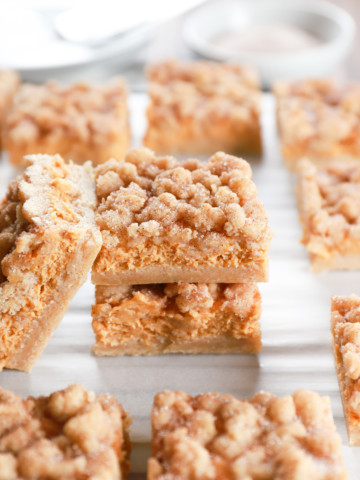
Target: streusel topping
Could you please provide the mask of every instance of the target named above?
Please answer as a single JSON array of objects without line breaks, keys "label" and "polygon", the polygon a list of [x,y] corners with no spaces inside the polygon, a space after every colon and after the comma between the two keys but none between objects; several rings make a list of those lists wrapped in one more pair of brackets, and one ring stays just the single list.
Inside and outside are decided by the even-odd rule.
[{"label": "streusel topping", "polygon": [[112,395],[106,394],[98,396],[78,385],[73,385],[64,390],[56,392],[47,397],[29,397],[25,400],[12,392],[0,389],[0,480],[41,480],[45,479],[60,480],[77,480],[94,479],[105,480],[121,478],[121,467],[126,474],[128,467],[129,440],[126,431],[130,422],[120,404]]},{"label": "streusel topping", "polygon": [[260,392],[248,401],[238,399],[230,395],[222,395],[215,393],[208,393],[192,397],[183,392],[166,391],[156,395],[152,415],[153,440],[152,445],[153,456],[149,463],[149,480],[171,480],[181,478],[185,480],[221,479],[225,480],[242,479],[254,479],[263,480],[275,478],[288,479],[338,480],[346,478],[340,451],[341,441],[336,433],[328,398],[306,390],[299,390],[293,396],[277,397],[269,393]]},{"label": "streusel topping", "polygon": [[123,118],[125,128],[126,117],[123,113],[127,92],[124,82],[119,78],[111,83],[97,86],[84,83],[79,83],[69,86],[63,86],[55,82],[49,82],[44,85],[25,84],[21,86],[14,100],[14,105],[7,119],[6,126],[6,134],[10,140],[19,143],[34,141],[44,136],[53,138],[54,141],[59,141],[63,138],[68,138],[96,145],[103,145],[105,138],[113,138],[119,132],[119,121],[114,122],[114,117]]},{"label": "streusel topping", "polygon": [[[154,108],[158,107],[158,122],[171,121],[167,115],[167,120],[161,113],[171,108],[175,117],[172,121],[176,123],[178,118],[185,117],[206,118],[206,115],[211,115],[210,118],[219,118],[230,115],[239,120],[248,120],[259,114],[260,106],[260,94],[258,77],[252,69],[237,65],[223,64],[208,62],[198,62],[184,63],[173,61],[169,61],[152,66],[148,70],[148,75],[150,82],[149,92]],[[152,122],[157,119],[152,115]]]},{"label": "streusel topping", "polygon": [[334,337],[334,341],[338,357],[337,361],[341,362],[342,374],[342,387],[344,390],[344,396],[353,416],[360,420],[360,327],[360,298],[354,294],[346,297],[336,296],[332,297],[332,328]]},{"label": "streusel topping", "polygon": [[323,168],[317,168],[305,158],[300,163],[299,168],[300,178],[299,191],[301,211],[305,229],[305,242],[309,251],[318,255],[326,257],[335,248],[341,251],[342,249],[347,253],[359,251],[358,242],[360,235],[360,166],[335,163]]},{"label": "streusel topping", "polygon": [[49,296],[57,284],[57,277],[79,246],[79,242],[92,241],[100,244],[100,234],[94,222],[95,197],[92,180],[92,168],[88,163],[84,166],[66,165],[60,156],[35,155],[28,157],[30,165],[19,177],[10,184],[6,197],[0,204],[0,365],[15,347],[49,299]]},{"label": "streusel topping", "polygon": [[[219,152],[212,156],[206,164],[192,158],[181,162],[170,156],[158,157],[149,149],[131,150],[122,161],[110,160],[96,168],[96,190],[98,198],[97,221],[102,232],[104,245],[95,265],[95,269],[107,268],[111,261],[123,263],[127,268],[134,269],[139,261],[165,263],[169,261],[181,264],[186,256],[195,266],[204,255],[212,258],[209,263],[237,261],[231,256],[244,256],[250,249],[252,258],[267,249],[271,235],[264,206],[257,197],[257,190],[253,181],[249,164],[242,159]],[[114,248],[122,252],[121,260],[113,257]],[[168,245],[168,252],[164,251],[164,245]]]}]

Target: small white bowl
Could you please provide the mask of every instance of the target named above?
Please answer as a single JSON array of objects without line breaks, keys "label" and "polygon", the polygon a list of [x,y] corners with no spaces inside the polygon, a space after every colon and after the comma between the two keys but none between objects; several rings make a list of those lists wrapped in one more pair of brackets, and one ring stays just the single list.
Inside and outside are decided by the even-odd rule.
[{"label": "small white bowl", "polygon": [[[250,65],[256,68],[259,73],[264,87],[269,87],[278,79],[294,79],[310,77],[318,77],[332,73],[347,54],[354,38],[356,28],[353,18],[343,9],[325,1],[291,0],[224,0],[206,4],[192,12],[185,21],[183,33],[188,46],[201,56],[220,61],[229,61]],[[245,49],[236,51],[216,44],[216,37],[231,32],[239,32],[252,26],[256,27],[268,24],[285,24],[302,30],[318,39],[319,43],[297,51],[268,52],[259,50],[251,52]]]}]

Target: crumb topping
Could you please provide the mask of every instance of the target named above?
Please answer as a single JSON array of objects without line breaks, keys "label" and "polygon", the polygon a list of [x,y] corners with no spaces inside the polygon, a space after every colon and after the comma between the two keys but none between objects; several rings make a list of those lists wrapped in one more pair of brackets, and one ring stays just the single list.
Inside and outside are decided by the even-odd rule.
[{"label": "crumb topping", "polygon": [[360,128],[360,85],[338,85],[331,80],[308,80],[290,83],[284,82],[278,82],[273,89],[277,99],[278,123],[285,156],[292,154],[312,154],[320,156],[335,156],[342,153],[355,154],[360,152],[360,145],[358,141]]},{"label": "crumb topping", "polygon": [[[110,139],[117,136],[119,129],[119,121],[123,119],[124,129],[127,121],[126,108],[126,101],[127,89],[122,79],[117,79],[111,83],[97,86],[84,83],[79,83],[69,86],[63,86],[55,82],[49,82],[44,85],[25,84],[21,86],[14,99],[14,105],[6,120],[6,137],[19,145],[37,140],[45,137],[60,142],[64,139],[71,139],[96,146],[104,144],[104,138]],[[114,118],[120,119],[114,123]]]},{"label": "crumb topping", "polygon": [[153,440],[152,445],[153,455],[149,462],[149,480],[170,480],[180,478],[184,480],[217,479],[231,480],[235,478],[249,479],[292,478],[310,478],[318,480],[338,480],[346,478],[341,455],[341,441],[336,433],[328,398],[306,390],[299,390],[292,396],[278,397],[262,391],[248,401],[237,399],[231,395],[222,395],[215,393],[208,393],[192,397],[183,392],[167,391],[155,395],[152,417]]},{"label": "crumb topping", "polygon": [[11,392],[0,388],[0,480],[41,480],[45,479],[78,480],[92,479],[107,480],[111,478],[121,478],[121,468],[126,474],[129,466],[127,459],[130,447],[127,430],[130,422],[120,404],[112,395],[106,394],[98,396],[78,385],[72,385],[66,389],[56,392],[47,397],[29,397],[25,400]]},{"label": "crumb topping", "polygon": [[336,296],[332,297],[332,331],[338,371],[340,371],[342,393],[345,401],[344,407],[349,409],[350,416],[358,421],[360,420],[360,319],[360,298],[354,294],[349,296]]},{"label": "crumb topping", "polygon": [[49,296],[56,286],[59,274],[81,243],[92,238],[94,242],[100,243],[99,233],[94,222],[95,196],[93,190],[91,166],[88,164],[83,167],[65,164],[60,156],[35,155],[28,157],[29,167],[15,180],[10,185],[6,196],[0,206],[0,367],[14,349],[44,306],[49,300]]},{"label": "crumb topping", "polygon": [[299,169],[300,176],[299,189],[301,215],[304,226],[304,242],[310,252],[322,257],[330,256],[334,250],[347,253],[359,252],[358,241],[360,234],[360,167],[356,165],[350,165],[335,163],[321,169],[316,167],[305,159],[300,162]]},{"label": "crumb topping", "polygon": [[260,315],[260,308],[261,298],[256,283],[240,284],[217,284],[180,283],[176,284],[121,286],[96,286],[96,305],[92,306],[93,324],[97,342],[104,345],[120,345],[137,338],[145,337],[149,343],[158,336],[171,341],[182,340],[209,335],[219,335],[226,334],[238,338],[254,336],[259,336],[258,320]]},{"label": "crumb topping", "polygon": [[[192,158],[180,163],[173,157],[156,157],[152,151],[144,148],[130,151],[122,161],[110,160],[96,168],[96,188],[98,203],[96,218],[102,232],[104,245],[95,265],[95,270],[111,268],[111,261],[117,266],[133,269],[141,263],[150,264],[155,261],[161,264],[170,261],[176,264],[190,262],[201,265],[203,256],[210,257],[209,263],[224,262],[237,262],[246,254],[253,259],[267,249],[271,236],[264,207],[257,197],[257,191],[252,179],[250,166],[245,160],[219,152],[211,157],[206,164]],[[114,255],[114,250],[118,251],[119,255]]]}]

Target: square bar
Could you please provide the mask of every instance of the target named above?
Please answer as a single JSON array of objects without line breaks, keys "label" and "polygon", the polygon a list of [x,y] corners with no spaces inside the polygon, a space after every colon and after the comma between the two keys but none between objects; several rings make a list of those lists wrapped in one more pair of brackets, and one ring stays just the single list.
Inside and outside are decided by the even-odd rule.
[{"label": "square bar", "polygon": [[145,146],[162,153],[177,153],[210,154],[218,150],[234,153],[259,154],[261,150],[260,109],[261,95],[258,77],[252,69],[236,65],[207,62],[196,62],[182,63],[175,61],[167,61],[151,66],[148,71],[150,84],[149,91],[151,102],[147,110],[148,126],[144,141]]},{"label": "square bar", "polygon": [[333,296],[331,304],[331,323],[332,343],[338,380],[347,428],[350,445],[356,446],[360,446],[360,297],[355,295],[347,296]]},{"label": "square bar", "polygon": [[96,218],[103,236],[103,247],[94,264],[92,276],[93,283],[107,285],[187,282],[210,283],[241,283],[267,280],[268,249],[272,234],[268,225],[267,215],[263,205],[257,197],[257,190],[252,178],[251,167],[245,160],[219,152],[204,163],[191,158],[181,163],[171,156],[157,157],[151,150],[144,149],[130,150],[122,161],[110,160],[96,169],[96,184],[98,203]]},{"label": "square bar", "polygon": [[301,157],[306,156],[318,165],[326,165],[330,160],[351,161],[360,161],[360,144],[359,140],[360,132],[360,85],[353,84],[345,85],[340,85],[329,79],[310,79],[293,82],[278,82],[273,89],[277,102],[277,120],[282,152],[285,162],[289,169],[295,170],[297,162]]},{"label": "square bar", "polygon": [[321,168],[314,165],[306,159],[303,159],[298,166],[299,182],[297,191],[300,216],[303,226],[303,236],[302,241],[306,246],[309,253],[313,272],[318,272],[326,270],[349,270],[360,269],[360,165],[352,165],[333,163]]},{"label": "square bar", "polygon": [[148,464],[148,480],[231,480],[235,479],[328,480],[346,480],[347,477],[341,454],[341,441],[336,431],[328,397],[321,397],[316,393],[305,390],[300,390],[291,396],[277,397],[269,393],[261,392],[257,394],[248,401],[238,399],[229,394],[206,393],[193,397],[181,391],[165,391],[155,396],[152,414],[152,456]]},{"label": "square bar", "polygon": [[72,298],[78,289],[85,281],[89,270],[101,246],[101,235],[94,218],[95,194],[90,163],[80,167],[72,164],[66,165],[60,156],[35,155],[28,157],[29,167],[15,180],[9,186],[8,193],[0,205],[0,370],[5,367],[29,371],[42,352],[56,327],[64,315]]},{"label": "square bar", "polygon": [[130,421],[122,407],[115,397],[109,394],[96,395],[81,386],[74,384],[63,390],[55,392],[47,397],[29,397],[25,400],[14,393],[0,388],[0,480],[42,480],[46,479],[59,480],[89,480],[93,479],[120,480],[126,478],[129,470],[129,456],[131,448],[129,437],[129,429]]},{"label": "square bar", "polygon": [[15,93],[20,83],[20,79],[17,73],[12,71],[6,70],[0,70],[0,133],[0,150],[2,147],[2,133],[8,112],[11,107]]},{"label": "square bar", "polygon": [[96,343],[93,348],[94,354],[107,356],[118,355],[151,355],[173,353],[259,353],[261,349],[261,333],[259,321],[261,310],[261,298],[256,284],[183,284],[176,284],[124,286],[96,286],[96,305],[92,306],[93,327],[96,337]]},{"label": "square bar", "polygon": [[4,149],[8,151],[10,160],[15,167],[24,167],[24,155],[39,153],[59,154],[66,160],[72,160],[76,163],[83,163],[89,159],[95,164],[101,163],[112,157],[120,159],[129,147],[130,138],[127,99],[127,89],[125,83],[119,78],[110,83],[102,85],[90,85],[86,83],[78,83],[68,86],[63,86],[55,82],[50,82],[43,85],[23,84],[16,94],[13,107],[7,118],[4,134]]}]

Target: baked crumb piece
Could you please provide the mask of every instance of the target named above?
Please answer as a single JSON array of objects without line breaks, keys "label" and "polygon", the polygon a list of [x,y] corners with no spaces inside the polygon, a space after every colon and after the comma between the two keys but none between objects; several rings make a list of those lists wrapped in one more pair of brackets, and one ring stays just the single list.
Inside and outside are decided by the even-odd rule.
[{"label": "baked crumb piece", "polygon": [[323,165],[332,160],[351,161],[357,161],[360,156],[360,85],[353,84],[345,85],[340,85],[329,79],[311,79],[292,82],[278,82],[273,89],[277,102],[277,119],[282,153],[286,164],[290,169],[295,170],[298,161],[301,157],[306,156],[318,165]]},{"label": "baked crumb piece", "polygon": [[347,296],[333,296],[331,304],[331,321],[332,345],[335,358],[335,362],[345,417],[350,445],[360,446],[360,297],[355,295]]},{"label": "baked crumb piece", "polygon": [[148,147],[162,153],[197,153],[210,154],[218,150],[236,153],[260,154],[261,149],[260,110],[261,95],[258,77],[252,69],[237,65],[213,63],[204,61],[183,63],[171,60],[154,65],[148,69],[150,104],[147,111],[148,127],[143,143]]},{"label": "baked crumb piece", "polygon": [[256,284],[197,284],[182,283],[176,284],[121,286],[96,286],[96,305],[92,306],[93,328],[97,338],[93,350],[98,355],[148,355],[172,353],[258,353],[261,349],[261,332],[259,322],[261,307],[261,298]]},{"label": "baked crumb piece", "polygon": [[302,159],[298,167],[299,177],[299,182],[297,191],[300,216],[303,226],[303,241],[309,253],[313,272],[334,269],[342,269],[347,270],[360,269],[360,165],[349,165],[338,163],[332,163],[325,167],[317,167],[306,159]]},{"label": "baked crumb piece", "polygon": [[[15,93],[18,88],[20,83],[20,79],[17,73],[12,71],[4,70],[0,70],[0,131],[2,132],[8,112],[11,107]],[[0,149],[1,149],[2,145],[2,137],[0,132]]]},{"label": "baked crumb piece", "polygon": [[152,456],[148,464],[148,480],[235,480],[268,480],[272,479],[291,480],[343,480],[347,478],[341,454],[341,441],[336,432],[328,397],[321,397],[316,393],[305,390],[298,390],[293,396],[277,397],[269,393],[260,392],[248,401],[238,399],[230,395],[221,395],[217,393],[206,393],[193,397],[181,391],[165,391],[155,396],[152,414]]},{"label": "baked crumb piece", "polygon": [[6,197],[0,204],[0,370],[5,367],[29,371],[45,347],[52,333],[65,313],[70,301],[84,280],[101,246],[101,235],[94,218],[95,196],[92,177],[93,173],[90,163],[84,166],[66,165],[60,156],[34,155],[27,158],[29,164],[24,173],[10,184]]},{"label": "baked crumb piece", "polygon": [[95,395],[93,391],[88,391],[79,385],[75,384],[63,390],[55,392],[47,397],[29,397],[25,400],[14,393],[0,388],[0,480],[96,480],[119,480],[127,477],[129,469],[129,456],[131,448],[128,430],[131,422],[119,402],[110,394]]},{"label": "baked crumb piece", "polygon": [[68,86],[63,86],[55,82],[50,82],[43,85],[23,84],[15,96],[14,104],[7,118],[4,134],[4,148],[8,151],[11,162],[18,167],[24,167],[24,156],[35,153],[60,154],[66,160],[72,160],[77,163],[83,163],[89,159],[95,164],[101,163],[112,157],[120,159],[129,147],[130,139],[127,99],[127,89],[124,81],[118,78],[110,83],[96,86],[85,83],[78,83]]},{"label": "baked crumb piece", "polygon": [[251,166],[242,159],[219,152],[212,156],[206,163],[191,158],[181,163],[171,156],[158,157],[150,150],[143,148],[129,151],[122,161],[110,160],[96,168],[96,188],[98,203],[96,217],[103,239],[103,247],[93,267],[92,279],[95,284],[133,284],[191,282],[212,282],[239,283],[253,281],[265,281],[267,277],[267,252],[271,237],[266,211],[257,196],[257,189],[252,179]]}]

